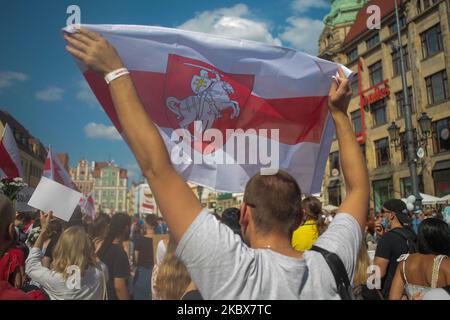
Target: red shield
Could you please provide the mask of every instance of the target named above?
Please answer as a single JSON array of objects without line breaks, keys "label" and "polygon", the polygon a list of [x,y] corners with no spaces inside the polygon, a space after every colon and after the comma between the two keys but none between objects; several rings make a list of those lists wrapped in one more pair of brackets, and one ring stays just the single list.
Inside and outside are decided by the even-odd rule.
[{"label": "red shield", "polygon": [[[194,91],[192,83],[200,78],[200,75],[204,76],[208,75],[206,79],[216,79],[218,73],[220,80],[231,89],[221,96],[222,100],[213,94],[209,94],[209,99],[216,101],[216,105],[221,105],[222,107],[220,111],[221,117],[215,117],[211,115],[211,110],[198,111],[204,115],[208,112],[212,120],[212,127],[221,131],[225,140],[226,137],[226,129],[232,129],[241,128],[240,123],[239,116],[232,119],[234,108],[225,106],[219,102],[228,100],[236,102],[241,115],[253,90],[254,76],[250,75],[225,73],[214,66],[198,60],[191,59],[176,55],[170,55],[168,61],[166,74],[165,93],[165,101],[169,98],[176,98],[179,102],[190,98],[189,102],[185,102],[190,106],[189,113],[194,112],[193,108],[209,108],[208,104],[199,105],[200,95]],[[175,114],[173,110],[166,108],[166,114],[167,118],[170,122],[172,128],[180,128],[180,123],[187,118],[184,124],[188,123],[187,128],[192,135],[194,135],[194,124],[192,116],[188,118],[186,110],[181,110],[179,114]],[[182,107],[177,103],[174,108],[182,109]],[[198,121],[205,119],[200,116],[194,120]],[[204,143],[202,150],[210,143]],[[206,80],[205,83],[210,83],[210,80]],[[197,87],[201,88],[201,84]]]}]

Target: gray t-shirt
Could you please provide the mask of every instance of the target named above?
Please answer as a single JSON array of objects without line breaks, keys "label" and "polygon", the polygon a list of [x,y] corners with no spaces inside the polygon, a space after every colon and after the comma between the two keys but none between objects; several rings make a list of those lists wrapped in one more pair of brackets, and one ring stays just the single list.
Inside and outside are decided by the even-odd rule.
[{"label": "gray t-shirt", "polygon": [[[228,227],[217,220],[214,216],[203,210],[191,225],[179,243],[176,254],[186,266],[194,282],[205,299],[210,300],[220,299],[229,300],[267,300],[282,299],[286,300],[309,299],[341,299],[337,293],[335,280],[326,262],[320,253],[309,251],[305,251],[303,259],[288,257],[267,249],[252,249],[245,245],[237,235]],[[335,253],[340,257],[346,268],[350,279],[353,278],[359,246],[362,240],[362,235],[360,227],[356,220],[350,215],[342,213],[337,215],[324,234],[320,236],[315,245]]]}]

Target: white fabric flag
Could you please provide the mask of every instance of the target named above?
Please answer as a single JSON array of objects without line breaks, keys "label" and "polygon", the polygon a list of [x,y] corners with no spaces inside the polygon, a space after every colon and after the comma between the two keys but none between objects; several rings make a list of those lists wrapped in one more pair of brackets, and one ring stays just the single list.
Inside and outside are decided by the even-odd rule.
[{"label": "white fabric flag", "polygon": [[[242,192],[248,180],[262,169],[282,169],[288,171],[298,182],[305,194],[320,193],[323,175],[334,132],[333,124],[327,108],[327,101],[329,89],[339,65],[290,49],[256,42],[240,40],[181,30],[157,27],[120,25],[84,25],[89,29],[103,35],[116,48],[131,76],[147,113],[159,128],[176,169],[189,181],[224,192]],[[102,106],[119,132],[123,132],[116,114],[107,85],[102,77],[88,70],[82,62],[76,61]],[[66,27],[65,32],[74,32],[73,27]]]},{"label": "white fabric flag", "polygon": [[68,187],[72,189],[77,190],[76,186],[73,182],[69,174],[59,160],[56,154],[53,153],[51,148],[49,146],[49,150],[47,156],[46,161],[44,165],[43,176],[47,178],[55,181]]},{"label": "white fabric flag", "polygon": [[20,154],[13,134],[8,124],[6,124],[3,133],[0,143],[0,179],[8,178],[10,179],[24,176],[23,175],[23,171],[21,163]]}]

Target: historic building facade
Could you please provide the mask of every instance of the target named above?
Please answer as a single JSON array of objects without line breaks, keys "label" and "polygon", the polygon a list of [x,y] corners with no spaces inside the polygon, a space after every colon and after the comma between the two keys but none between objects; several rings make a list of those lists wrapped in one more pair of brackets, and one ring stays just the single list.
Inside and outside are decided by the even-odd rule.
[{"label": "historic building facade", "polygon": [[[399,46],[395,44],[397,39],[394,1],[371,0],[360,10],[350,28],[342,28],[338,31],[339,37],[336,43],[327,42],[327,37],[336,25],[326,25],[320,41],[320,57],[344,64],[358,74],[352,81],[352,88],[354,95],[349,108],[349,115],[368,165],[372,190],[371,207],[379,210],[383,200],[394,197],[399,198],[411,195],[411,182],[406,155],[404,108],[401,77]],[[400,24],[402,35],[402,44],[406,61],[408,93],[412,103],[412,119],[417,139],[416,145],[425,151],[423,157],[417,157],[417,165],[419,178],[419,187],[421,192],[441,197],[450,193],[450,93],[448,80],[450,73],[450,33],[449,29],[450,4],[448,0],[399,0]],[[337,141],[333,141],[324,180],[323,193],[325,203],[339,205],[346,192],[339,162],[339,151]],[[369,5],[378,5],[381,13],[381,29],[367,29],[368,14],[366,9]],[[418,118],[425,112],[432,120],[431,129],[427,137],[419,126]],[[388,129],[393,121],[401,129],[397,147],[389,138]],[[343,1],[347,3],[358,1]]]},{"label": "historic building facade", "polygon": [[31,135],[27,129],[15,119],[12,115],[5,111],[0,110],[0,131],[2,134],[6,123],[8,123],[14,135],[19,150],[23,172],[23,180],[31,187],[36,187],[41,178],[46,157],[47,151],[43,145],[38,139]]},{"label": "historic building facade", "polygon": [[72,180],[75,184],[80,192],[86,195],[90,194],[93,188],[94,182],[92,175],[91,165],[88,160],[83,159],[78,162],[76,167],[70,168],[70,173]]},{"label": "historic building facade", "polygon": [[92,177],[94,181],[93,188],[95,203],[98,210],[107,213],[117,213],[121,212],[124,213],[128,212],[127,203],[127,185],[128,181],[127,174],[127,170],[119,167],[111,162],[95,162],[93,166]]}]

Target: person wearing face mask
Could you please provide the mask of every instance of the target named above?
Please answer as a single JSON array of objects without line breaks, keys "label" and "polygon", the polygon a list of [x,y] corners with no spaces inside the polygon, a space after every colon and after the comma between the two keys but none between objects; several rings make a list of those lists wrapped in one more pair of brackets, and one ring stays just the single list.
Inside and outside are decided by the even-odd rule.
[{"label": "person wearing face mask", "polygon": [[397,260],[402,254],[413,253],[417,252],[416,241],[416,236],[411,227],[411,221],[408,215],[408,211],[405,203],[398,199],[392,199],[385,202],[382,207],[382,213],[381,222],[386,232],[379,239],[375,254],[374,264],[379,268],[382,281],[382,293],[384,297],[388,296],[394,275],[398,264]]}]

